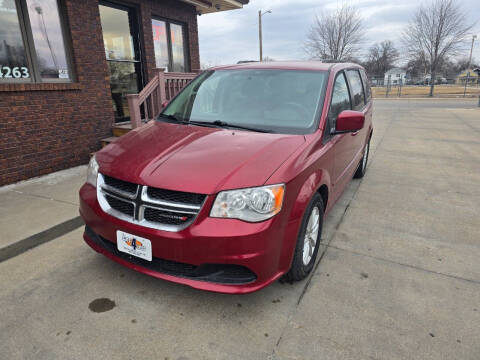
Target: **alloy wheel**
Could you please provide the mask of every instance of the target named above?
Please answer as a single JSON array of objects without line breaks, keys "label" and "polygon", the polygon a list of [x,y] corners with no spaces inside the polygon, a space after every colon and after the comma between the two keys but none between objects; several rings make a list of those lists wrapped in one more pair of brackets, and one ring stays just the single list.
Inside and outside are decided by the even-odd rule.
[{"label": "alloy wheel", "polygon": [[303,263],[305,266],[309,264],[312,258],[318,239],[319,230],[320,224],[320,213],[319,208],[315,206],[312,210],[308,222],[307,227],[304,238],[303,257]]},{"label": "alloy wheel", "polygon": [[369,150],[369,142],[367,142],[367,144],[365,146],[364,153],[362,161],[362,172],[366,172],[365,171],[367,165]]}]

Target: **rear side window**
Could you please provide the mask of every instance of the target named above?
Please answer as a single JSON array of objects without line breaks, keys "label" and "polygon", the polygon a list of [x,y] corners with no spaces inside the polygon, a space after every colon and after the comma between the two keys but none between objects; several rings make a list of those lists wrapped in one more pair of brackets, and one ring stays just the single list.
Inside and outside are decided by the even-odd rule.
[{"label": "rear side window", "polygon": [[336,124],[336,120],[338,116],[342,111],[347,110],[351,110],[351,104],[349,92],[345,76],[342,72],[337,77],[335,81],[333,90],[332,99],[328,115],[328,120],[329,124],[327,124],[328,129],[330,130],[328,134],[335,131]]},{"label": "rear side window", "polygon": [[367,100],[368,103],[371,99],[371,89],[370,84],[368,80],[367,76],[364,70],[360,70],[361,75],[365,91]]},{"label": "rear side window", "polygon": [[362,81],[358,70],[347,70],[346,72],[348,79],[349,83],[351,87],[352,94],[353,110],[360,111],[364,108],[365,104],[365,99]]}]

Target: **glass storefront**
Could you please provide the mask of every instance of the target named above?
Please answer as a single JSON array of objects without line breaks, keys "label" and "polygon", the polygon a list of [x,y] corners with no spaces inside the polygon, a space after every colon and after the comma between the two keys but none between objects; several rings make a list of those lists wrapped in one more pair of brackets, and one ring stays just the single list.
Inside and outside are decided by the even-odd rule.
[{"label": "glass storefront", "polygon": [[112,96],[112,100],[116,122],[128,121],[130,117],[126,95],[131,94],[138,93],[141,87],[141,65],[135,31],[136,29],[134,18],[134,10],[120,7],[103,4],[100,7],[100,16],[102,27],[106,59],[108,63],[110,74],[110,84]]}]

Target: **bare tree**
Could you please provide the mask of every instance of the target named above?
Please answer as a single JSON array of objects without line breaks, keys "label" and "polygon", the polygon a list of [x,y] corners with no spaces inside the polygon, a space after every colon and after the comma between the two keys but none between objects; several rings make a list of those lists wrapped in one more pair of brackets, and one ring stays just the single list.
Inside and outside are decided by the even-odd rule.
[{"label": "bare tree", "polygon": [[362,19],[357,9],[344,4],[335,11],[328,13],[324,12],[319,16],[317,16],[308,34],[305,46],[305,51],[310,57],[315,59],[344,61],[353,58],[363,38],[362,27]]},{"label": "bare tree", "polygon": [[264,62],[273,62],[277,61],[275,59],[268,56],[264,56],[263,59]]},{"label": "bare tree", "polygon": [[434,90],[434,86],[437,72],[446,57],[454,55],[461,49],[466,37],[474,24],[467,24],[467,18],[466,14],[460,7],[455,0],[434,0],[427,5],[421,5],[417,10],[413,18],[403,33],[403,40],[412,59],[417,58],[425,58],[430,68],[430,96],[433,96]]},{"label": "bare tree", "polygon": [[369,74],[374,75],[384,75],[384,73],[395,66],[395,62],[399,59],[399,53],[390,40],[387,40],[380,43],[376,43],[372,46],[369,49],[366,62],[365,61],[364,66]]},{"label": "bare tree", "polygon": [[429,61],[425,58],[423,53],[422,53],[415,57],[411,57],[406,66],[407,73],[408,73],[414,82],[418,83],[424,83],[428,74],[430,70],[430,66]]}]

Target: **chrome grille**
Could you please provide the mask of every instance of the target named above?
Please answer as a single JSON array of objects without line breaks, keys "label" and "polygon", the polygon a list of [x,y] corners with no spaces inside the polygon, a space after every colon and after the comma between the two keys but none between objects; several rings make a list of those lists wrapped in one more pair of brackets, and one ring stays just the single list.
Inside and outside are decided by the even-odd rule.
[{"label": "chrome grille", "polygon": [[138,185],[128,182],[117,179],[107,176],[104,175],[104,181],[106,186],[110,187],[114,191],[120,192],[122,193],[129,194],[129,196],[135,196],[137,192],[138,188]]},{"label": "chrome grille", "polygon": [[112,209],[114,209],[125,215],[129,216],[133,218],[134,214],[134,204],[106,194],[105,198]]},{"label": "chrome grille", "polygon": [[193,222],[200,211],[206,198],[206,195],[155,188],[136,184],[99,174],[97,181],[97,197],[103,211],[117,218],[147,227],[162,230],[176,232],[184,229],[189,226]]},{"label": "chrome grille", "polygon": [[193,193],[174,191],[168,190],[149,187],[147,190],[147,195],[151,198],[156,200],[165,201],[188,204],[197,205],[201,205],[205,199],[205,195]]}]

